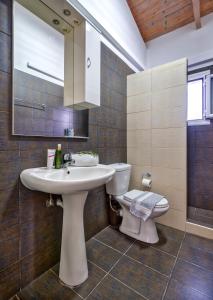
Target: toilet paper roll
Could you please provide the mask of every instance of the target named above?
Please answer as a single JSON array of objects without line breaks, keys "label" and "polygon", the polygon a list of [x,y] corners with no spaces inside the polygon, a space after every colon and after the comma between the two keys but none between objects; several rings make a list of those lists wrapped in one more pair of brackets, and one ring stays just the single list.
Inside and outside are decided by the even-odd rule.
[{"label": "toilet paper roll", "polygon": [[152,180],[149,178],[142,178],[142,186],[145,187],[151,188]]}]

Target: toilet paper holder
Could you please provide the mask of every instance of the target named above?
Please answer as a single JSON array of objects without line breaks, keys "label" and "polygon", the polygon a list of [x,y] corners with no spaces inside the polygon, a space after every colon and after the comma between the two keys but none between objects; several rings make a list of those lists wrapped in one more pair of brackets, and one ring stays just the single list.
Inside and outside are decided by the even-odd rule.
[{"label": "toilet paper holder", "polygon": [[141,181],[142,187],[142,188],[148,190],[146,189],[150,190],[152,185],[152,183],[151,174],[147,172],[145,173],[144,174],[143,172]]},{"label": "toilet paper holder", "polygon": [[151,176],[151,174],[147,172],[146,173],[142,173],[142,178],[150,178]]}]

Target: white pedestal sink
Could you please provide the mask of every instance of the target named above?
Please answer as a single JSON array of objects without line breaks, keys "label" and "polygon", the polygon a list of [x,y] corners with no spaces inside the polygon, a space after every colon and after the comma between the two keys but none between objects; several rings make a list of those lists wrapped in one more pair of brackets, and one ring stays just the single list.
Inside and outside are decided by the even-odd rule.
[{"label": "white pedestal sink", "polygon": [[53,169],[49,170],[46,168],[35,168],[24,170],[20,176],[22,182],[27,188],[53,194],[61,194],[63,199],[63,225],[62,234],[61,253],[59,277],[65,284],[72,287],[83,283],[88,277],[88,271],[86,254],[84,230],[83,217],[84,206],[87,196],[89,190],[109,182],[116,171],[109,166],[103,165],[98,165],[94,167],[69,167],[69,175],[66,169]]}]

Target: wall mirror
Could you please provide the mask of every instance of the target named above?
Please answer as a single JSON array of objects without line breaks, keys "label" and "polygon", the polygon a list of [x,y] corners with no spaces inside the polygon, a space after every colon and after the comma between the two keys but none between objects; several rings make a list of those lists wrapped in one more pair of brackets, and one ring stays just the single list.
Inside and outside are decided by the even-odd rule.
[{"label": "wall mirror", "polygon": [[[61,137],[88,137],[88,110],[82,110],[78,111],[64,106],[64,97],[70,97],[72,100],[73,72],[73,32],[74,24],[80,22],[81,17],[73,10],[66,1],[60,0],[35,0],[31,1],[27,0],[15,0],[13,3],[13,135],[36,136]],[[68,88],[65,89],[65,81]]]}]

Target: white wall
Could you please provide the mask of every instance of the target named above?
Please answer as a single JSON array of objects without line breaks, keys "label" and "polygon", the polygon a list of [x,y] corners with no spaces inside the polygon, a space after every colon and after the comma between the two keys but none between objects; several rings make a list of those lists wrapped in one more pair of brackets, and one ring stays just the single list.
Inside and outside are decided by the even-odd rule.
[{"label": "white wall", "polygon": [[202,24],[202,28],[197,30],[195,28],[195,24],[191,23],[185,26],[170,33],[166,34],[147,43],[147,65],[149,68],[158,65],[166,63],[184,57],[188,57],[188,63],[190,64],[207,59],[213,57],[213,12],[201,19]]},{"label": "white wall", "polygon": [[14,52],[14,65],[16,69],[58,84],[63,85],[63,83],[59,81],[42,74],[27,67],[28,62],[35,67],[63,80],[64,78],[64,36],[15,1],[14,4]]},{"label": "white wall", "polygon": [[79,3],[84,6],[87,11],[95,18],[128,53],[144,68],[146,67],[146,47],[144,42],[142,38],[126,1],[127,0],[79,0]]}]

